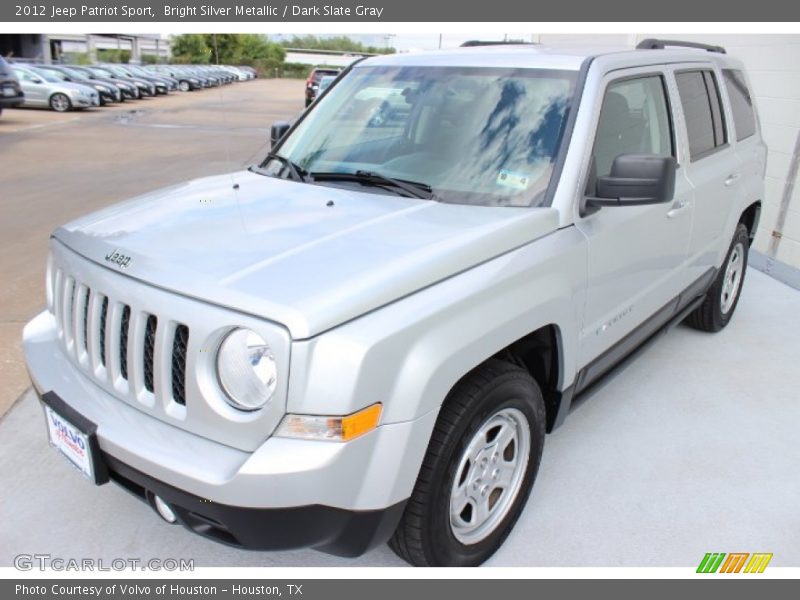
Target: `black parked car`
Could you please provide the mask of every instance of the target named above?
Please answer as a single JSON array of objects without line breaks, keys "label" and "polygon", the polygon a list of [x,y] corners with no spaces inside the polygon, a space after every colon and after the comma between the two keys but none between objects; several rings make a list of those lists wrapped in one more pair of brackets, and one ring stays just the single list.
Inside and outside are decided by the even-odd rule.
[{"label": "black parked car", "polygon": [[24,100],[24,94],[18,81],[16,76],[1,55],[0,58],[0,115],[4,108],[13,107],[21,104]]},{"label": "black parked car", "polygon": [[97,81],[103,83],[108,83],[120,89],[122,93],[122,100],[129,99],[137,99],[142,97],[139,89],[136,84],[130,81],[118,78],[114,78],[111,73],[102,74],[101,72],[93,70],[87,66],[70,65],[67,69],[72,72],[77,72],[77,74],[83,75],[92,81]]}]

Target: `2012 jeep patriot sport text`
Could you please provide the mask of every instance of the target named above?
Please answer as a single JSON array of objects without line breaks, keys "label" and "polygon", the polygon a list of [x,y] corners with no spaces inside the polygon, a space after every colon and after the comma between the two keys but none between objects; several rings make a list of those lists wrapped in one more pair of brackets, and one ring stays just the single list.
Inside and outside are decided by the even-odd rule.
[{"label": "2012 jeep patriot sport text", "polygon": [[765,150],[743,65],[719,48],[649,40],[633,50],[501,46],[371,58],[353,65],[293,125],[275,124],[272,153],[248,170],[180,184],[89,215],[53,232],[47,278],[48,307],[25,327],[24,346],[32,382],[44,405],[51,443],[97,485],[112,480],[149,502],[164,519],[224,543],[255,549],[313,548],[353,557],[387,541],[402,558],[416,565],[477,565],[487,559],[510,533],[534,484],[546,433],[559,426],[576,397],[663,328],[685,319],[699,330],[718,331],[729,323],[739,297],[764,190]]}]

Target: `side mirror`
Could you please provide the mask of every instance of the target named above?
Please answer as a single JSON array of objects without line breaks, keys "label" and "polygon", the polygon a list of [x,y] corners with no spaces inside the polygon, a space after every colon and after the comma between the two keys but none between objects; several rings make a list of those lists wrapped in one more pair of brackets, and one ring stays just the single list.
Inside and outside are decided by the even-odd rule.
[{"label": "side mirror", "polygon": [[675,158],[652,154],[627,154],[618,156],[614,159],[609,176],[597,177],[596,196],[586,198],[585,207],[595,208],[617,206],[629,206],[665,203],[673,199],[677,164]]},{"label": "side mirror", "polygon": [[35,84],[39,84],[43,83],[43,80],[37,78],[33,78],[32,77],[31,82]]},{"label": "side mirror", "polygon": [[272,124],[270,136],[271,147],[274,148],[277,144],[285,135],[290,128],[291,124],[287,122],[283,121],[279,121]]}]

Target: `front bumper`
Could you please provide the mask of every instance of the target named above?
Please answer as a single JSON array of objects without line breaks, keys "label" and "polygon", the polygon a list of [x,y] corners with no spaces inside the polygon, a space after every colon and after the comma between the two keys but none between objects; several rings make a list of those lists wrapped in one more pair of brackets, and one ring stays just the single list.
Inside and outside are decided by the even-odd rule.
[{"label": "front bumper", "polygon": [[387,541],[397,527],[405,506],[404,501],[382,510],[366,511],[353,511],[318,505],[273,509],[260,509],[219,504],[176,488],[136,470],[108,454],[102,453],[110,478],[128,491],[152,506],[155,494],[168,503],[176,515],[180,524],[197,534],[225,544],[251,550],[285,550],[310,547],[331,554],[348,557],[358,556]]},{"label": "front bumper", "polygon": [[191,433],[154,418],[108,394],[74,366],[60,349],[53,315],[44,311],[24,328],[24,351],[29,372],[37,393],[54,392],[73,409],[97,425],[98,446],[114,480],[143,498],[156,494],[173,504],[181,522],[193,531],[222,542],[247,548],[276,549],[311,547],[346,556],[357,555],[386,540],[395,528],[411,489],[399,482],[409,481],[407,457],[426,445],[437,414],[431,412],[414,421],[382,425],[368,434],[347,443],[270,438],[253,452],[239,450]]}]

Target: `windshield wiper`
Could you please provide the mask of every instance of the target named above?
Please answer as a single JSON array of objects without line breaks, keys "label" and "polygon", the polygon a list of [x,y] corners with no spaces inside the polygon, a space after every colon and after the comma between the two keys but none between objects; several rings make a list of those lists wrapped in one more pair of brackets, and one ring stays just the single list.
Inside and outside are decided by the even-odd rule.
[{"label": "windshield wiper", "polygon": [[287,168],[294,179],[301,182],[306,182],[307,178],[304,176],[305,170],[287,158],[277,153],[270,152],[266,157],[264,162],[274,159],[282,163]]},{"label": "windshield wiper", "polygon": [[429,200],[437,200],[430,185],[424,183],[397,179],[376,172],[363,170],[358,170],[352,173],[340,172],[311,172],[310,175],[314,181],[353,181],[364,184],[394,187],[403,191],[410,197]]}]

